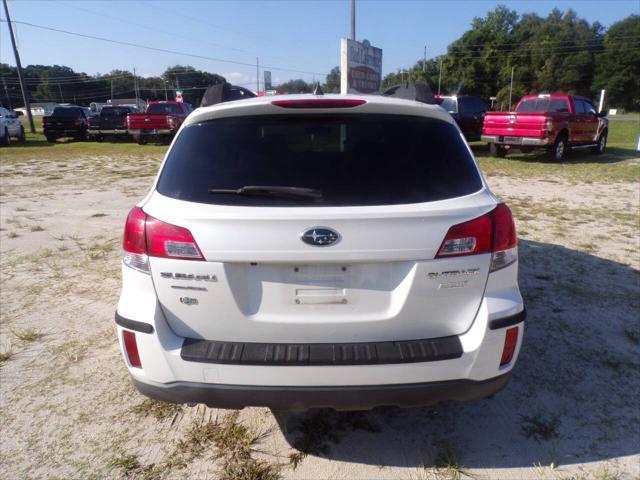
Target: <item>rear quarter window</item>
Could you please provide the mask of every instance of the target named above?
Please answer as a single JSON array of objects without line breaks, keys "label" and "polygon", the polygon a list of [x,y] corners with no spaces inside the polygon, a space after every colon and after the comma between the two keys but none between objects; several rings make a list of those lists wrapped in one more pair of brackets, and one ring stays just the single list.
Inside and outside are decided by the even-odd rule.
[{"label": "rear quarter window", "polygon": [[[387,115],[330,115],[285,115],[219,119],[187,126],[182,130],[170,151],[157,184],[158,192],[172,198],[200,203],[261,206],[358,206],[419,203],[457,197],[473,193],[482,188],[482,182],[473,159],[456,128],[447,122],[428,118]],[[281,198],[227,194],[210,194],[209,189],[238,189],[244,186],[280,186],[310,188],[321,191],[322,199]]]}]

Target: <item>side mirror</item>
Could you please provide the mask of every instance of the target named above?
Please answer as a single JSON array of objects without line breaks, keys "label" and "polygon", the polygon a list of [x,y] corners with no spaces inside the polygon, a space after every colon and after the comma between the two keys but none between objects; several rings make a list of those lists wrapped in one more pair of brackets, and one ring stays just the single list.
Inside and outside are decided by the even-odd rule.
[{"label": "side mirror", "polygon": [[594,115],[599,118],[603,118],[607,116],[607,115],[606,111],[601,111],[603,112],[599,112]]},{"label": "side mirror", "polygon": [[16,118],[22,116],[23,116],[23,112],[19,111],[14,111],[12,112],[14,116],[14,118]]}]

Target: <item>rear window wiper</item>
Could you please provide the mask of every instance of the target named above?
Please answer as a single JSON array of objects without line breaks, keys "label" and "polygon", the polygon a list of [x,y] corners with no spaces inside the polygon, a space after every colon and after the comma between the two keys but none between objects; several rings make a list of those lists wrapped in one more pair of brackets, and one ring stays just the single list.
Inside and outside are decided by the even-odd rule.
[{"label": "rear window wiper", "polygon": [[322,192],[316,189],[300,187],[282,186],[244,186],[237,189],[230,189],[214,188],[207,190],[211,194],[229,194],[253,196],[268,196],[288,198],[297,198],[322,199]]}]

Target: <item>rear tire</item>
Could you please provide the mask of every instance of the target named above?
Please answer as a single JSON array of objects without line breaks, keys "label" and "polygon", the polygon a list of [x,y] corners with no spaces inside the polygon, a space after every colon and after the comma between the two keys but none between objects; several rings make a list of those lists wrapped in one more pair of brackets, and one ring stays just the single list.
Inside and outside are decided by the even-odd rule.
[{"label": "rear tire", "polygon": [[56,141],[56,137],[54,136],[46,136],[46,139],[48,143],[55,143]]},{"label": "rear tire", "polygon": [[547,155],[549,160],[555,162],[563,162],[566,156],[568,149],[567,139],[565,135],[559,135],[552,147],[548,149]]},{"label": "rear tire", "polygon": [[147,143],[147,139],[140,135],[138,136],[134,136],[135,141],[139,144],[137,145],[146,145]]},{"label": "rear tire", "polygon": [[104,137],[101,135],[96,135],[95,138],[96,142],[100,143],[104,141]]},{"label": "rear tire", "polygon": [[490,155],[493,157],[504,158],[507,154],[507,150],[503,147],[494,143],[490,143],[489,146]]},{"label": "rear tire", "polygon": [[1,144],[4,146],[9,146],[11,143],[11,141],[8,130],[6,127],[4,130],[4,135],[2,139]]},{"label": "rear tire", "polygon": [[608,132],[605,130],[599,137],[597,146],[591,148],[592,152],[599,155],[604,153],[605,149],[606,149],[607,139]]},{"label": "rear tire", "polygon": [[74,136],[74,139],[78,141],[86,141],[88,138],[87,131],[85,130],[81,130],[79,133]]}]

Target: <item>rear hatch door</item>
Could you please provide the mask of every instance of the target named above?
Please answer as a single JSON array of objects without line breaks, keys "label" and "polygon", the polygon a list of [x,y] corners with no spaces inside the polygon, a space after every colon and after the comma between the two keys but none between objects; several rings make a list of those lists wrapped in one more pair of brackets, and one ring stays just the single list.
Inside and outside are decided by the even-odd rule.
[{"label": "rear hatch door", "polygon": [[[151,270],[157,294],[172,329],[184,337],[245,342],[354,342],[434,338],[464,333],[471,325],[481,304],[489,266],[489,255],[434,259],[447,231],[453,225],[483,215],[495,207],[495,198],[486,190],[466,145],[453,124],[419,117],[371,116],[293,116],[223,119],[187,126],[181,131],[164,166],[156,190],[144,206],[145,212],[161,221],[190,229],[206,261],[151,257]],[[323,192],[321,199],[218,192],[256,184],[307,187]],[[318,245],[303,239],[326,234],[327,229],[335,233],[332,244]]]}]

